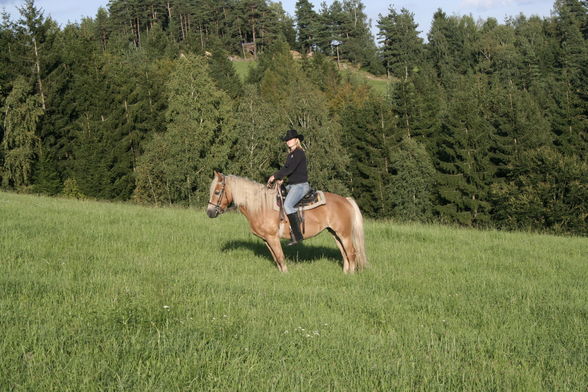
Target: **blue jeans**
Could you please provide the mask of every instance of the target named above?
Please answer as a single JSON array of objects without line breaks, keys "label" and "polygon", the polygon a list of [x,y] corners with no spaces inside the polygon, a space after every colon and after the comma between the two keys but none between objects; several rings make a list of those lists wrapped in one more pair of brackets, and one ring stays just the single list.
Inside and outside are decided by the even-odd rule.
[{"label": "blue jeans", "polygon": [[308,182],[296,184],[291,185],[287,185],[286,188],[288,192],[284,202],[284,209],[287,214],[291,214],[296,212],[296,209],[294,208],[295,204],[299,202],[310,190],[310,186]]}]

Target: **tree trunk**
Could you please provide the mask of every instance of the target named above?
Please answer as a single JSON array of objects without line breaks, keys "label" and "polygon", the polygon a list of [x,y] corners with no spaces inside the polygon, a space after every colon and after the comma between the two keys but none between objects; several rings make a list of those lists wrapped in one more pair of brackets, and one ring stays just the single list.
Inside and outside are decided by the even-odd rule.
[{"label": "tree trunk", "polygon": [[41,100],[43,110],[46,110],[45,99],[43,90],[43,86],[41,78],[40,69],[40,63],[36,41],[37,40],[33,37],[32,39],[34,47],[35,59],[35,63],[37,78]]},{"label": "tree trunk", "polygon": [[252,37],[254,45],[254,58],[257,58],[257,51],[256,34],[255,23],[252,19],[251,23],[252,25]]},{"label": "tree trunk", "polygon": [[241,46],[244,60],[246,57],[246,55],[244,45],[244,39],[241,28],[239,25],[239,33],[241,40]]},{"label": "tree trunk", "polygon": [[185,41],[186,39],[186,32],[184,26],[184,18],[182,14],[180,14],[180,25],[182,36],[182,40]]},{"label": "tree trunk", "polygon": [[141,36],[140,25],[140,21],[138,17],[136,17],[136,23],[137,41],[137,47],[141,48]]}]

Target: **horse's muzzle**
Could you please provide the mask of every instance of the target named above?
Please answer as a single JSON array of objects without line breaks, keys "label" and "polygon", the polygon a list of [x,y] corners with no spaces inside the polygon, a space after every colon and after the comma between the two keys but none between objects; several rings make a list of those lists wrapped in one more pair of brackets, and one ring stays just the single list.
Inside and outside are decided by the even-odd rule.
[{"label": "horse's muzzle", "polygon": [[218,208],[212,206],[207,208],[207,214],[209,218],[215,218],[219,216],[220,212]]}]

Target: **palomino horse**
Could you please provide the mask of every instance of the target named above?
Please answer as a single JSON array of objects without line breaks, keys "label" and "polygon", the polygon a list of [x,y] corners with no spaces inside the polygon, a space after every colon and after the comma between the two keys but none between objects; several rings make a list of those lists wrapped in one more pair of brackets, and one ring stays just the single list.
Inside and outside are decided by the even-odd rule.
[{"label": "palomino horse", "polygon": [[[279,270],[283,272],[288,272],[283,251],[279,238],[290,238],[289,224],[281,220],[279,212],[273,208],[276,198],[276,190],[245,178],[229,175],[224,175],[215,171],[210,188],[210,196],[207,213],[210,218],[214,218],[225,212],[229,205],[234,204],[247,219],[252,233],[264,240]],[[351,198],[346,198],[332,193],[324,192],[327,204],[305,211],[305,226],[304,238],[312,238],[327,228],[334,237],[343,257],[343,271],[348,274],[364,267],[367,263],[364,245],[363,221],[361,213],[355,201]]]}]

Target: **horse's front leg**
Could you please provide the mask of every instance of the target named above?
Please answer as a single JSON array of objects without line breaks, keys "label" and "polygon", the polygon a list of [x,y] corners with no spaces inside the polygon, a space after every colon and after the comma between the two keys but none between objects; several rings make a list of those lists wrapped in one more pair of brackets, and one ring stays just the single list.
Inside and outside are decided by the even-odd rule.
[{"label": "horse's front leg", "polygon": [[279,237],[275,236],[276,237],[269,237],[263,238],[278,268],[282,272],[287,272],[287,267],[285,263],[285,257],[281,245]]}]

